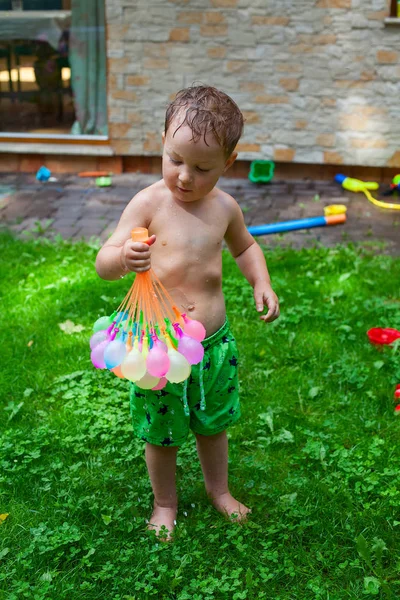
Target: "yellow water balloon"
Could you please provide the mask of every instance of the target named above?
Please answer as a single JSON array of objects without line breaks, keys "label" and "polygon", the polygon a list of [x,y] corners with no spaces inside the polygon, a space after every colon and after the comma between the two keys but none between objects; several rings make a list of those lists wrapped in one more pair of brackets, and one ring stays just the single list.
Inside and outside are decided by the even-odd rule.
[{"label": "yellow water balloon", "polygon": [[144,376],[139,380],[135,381],[135,386],[145,390],[154,388],[159,382],[160,378],[153,376],[147,372],[146,372]]},{"label": "yellow water balloon", "polygon": [[168,371],[165,376],[166,376],[167,380],[173,383],[179,383],[183,381],[189,377],[191,370],[191,366],[184,356],[175,350],[169,347],[168,352],[168,356],[170,360],[170,366]]},{"label": "yellow water balloon", "polygon": [[126,356],[121,365],[121,371],[124,377],[129,380],[134,382],[140,379],[145,375],[146,371],[146,362],[143,356],[135,346]]}]

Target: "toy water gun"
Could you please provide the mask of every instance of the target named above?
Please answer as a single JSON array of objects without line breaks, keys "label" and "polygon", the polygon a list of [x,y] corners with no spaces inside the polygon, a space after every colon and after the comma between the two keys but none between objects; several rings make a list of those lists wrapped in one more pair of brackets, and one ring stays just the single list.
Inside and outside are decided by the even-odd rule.
[{"label": "toy water gun", "polygon": [[276,223],[253,226],[248,227],[249,233],[254,236],[273,234],[302,229],[332,225],[342,224],[346,222],[346,216],[343,211],[339,214],[326,214],[325,216],[321,216],[281,222]]},{"label": "toy water gun", "polygon": [[375,182],[364,182],[360,180],[347,177],[341,174],[335,175],[335,181],[341,184],[344,189],[354,192],[363,192],[366,196],[369,201],[379,207],[389,209],[395,209],[400,210],[400,204],[385,202],[378,200],[371,195],[370,190],[376,190],[379,188],[379,184]]}]

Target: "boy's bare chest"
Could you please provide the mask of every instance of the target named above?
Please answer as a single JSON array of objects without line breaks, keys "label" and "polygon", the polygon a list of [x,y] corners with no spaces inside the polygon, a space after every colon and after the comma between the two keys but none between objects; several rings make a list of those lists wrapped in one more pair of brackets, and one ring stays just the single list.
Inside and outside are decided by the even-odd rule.
[{"label": "boy's bare chest", "polygon": [[204,258],[211,255],[220,250],[228,224],[226,214],[222,211],[217,209],[209,210],[200,210],[186,209],[179,206],[166,206],[159,209],[153,217],[149,231],[157,236],[157,246],[158,253],[164,251],[169,253],[181,252],[185,259],[198,258],[199,254]]}]

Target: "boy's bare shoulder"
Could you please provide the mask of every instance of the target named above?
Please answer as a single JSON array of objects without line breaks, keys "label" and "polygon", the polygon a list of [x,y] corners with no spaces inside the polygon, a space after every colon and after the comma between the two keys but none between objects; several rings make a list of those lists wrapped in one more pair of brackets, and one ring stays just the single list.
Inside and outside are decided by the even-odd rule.
[{"label": "boy's bare shoulder", "polygon": [[221,206],[224,210],[229,212],[232,217],[236,215],[238,210],[241,212],[240,206],[233,196],[222,190],[218,188],[214,188],[214,192],[216,193],[216,197]]},{"label": "boy's bare shoulder", "polygon": [[130,238],[131,230],[136,227],[144,227],[148,229],[159,204],[165,195],[165,185],[162,179],[137,193],[130,201],[125,208],[121,216],[118,224],[113,233],[103,246],[118,245],[122,245],[126,240]]},{"label": "boy's bare shoulder", "polygon": [[150,223],[153,212],[156,208],[160,200],[165,193],[165,185],[163,180],[159,180],[135,194],[126,207],[124,211],[125,214],[137,213],[139,212],[147,217],[148,221]]}]

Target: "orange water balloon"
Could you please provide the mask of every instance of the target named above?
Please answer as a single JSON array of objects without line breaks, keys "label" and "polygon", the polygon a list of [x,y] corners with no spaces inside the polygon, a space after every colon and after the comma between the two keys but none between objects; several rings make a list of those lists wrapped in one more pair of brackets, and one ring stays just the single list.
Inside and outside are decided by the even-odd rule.
[{"label": "orange water balloon", "polygon": [[122,367],[118,366],[112,369],[111,368],[111,373],[112,372],[118,377],[122,379],[125,379],[124,375],[122,373],[121,368]]}]

